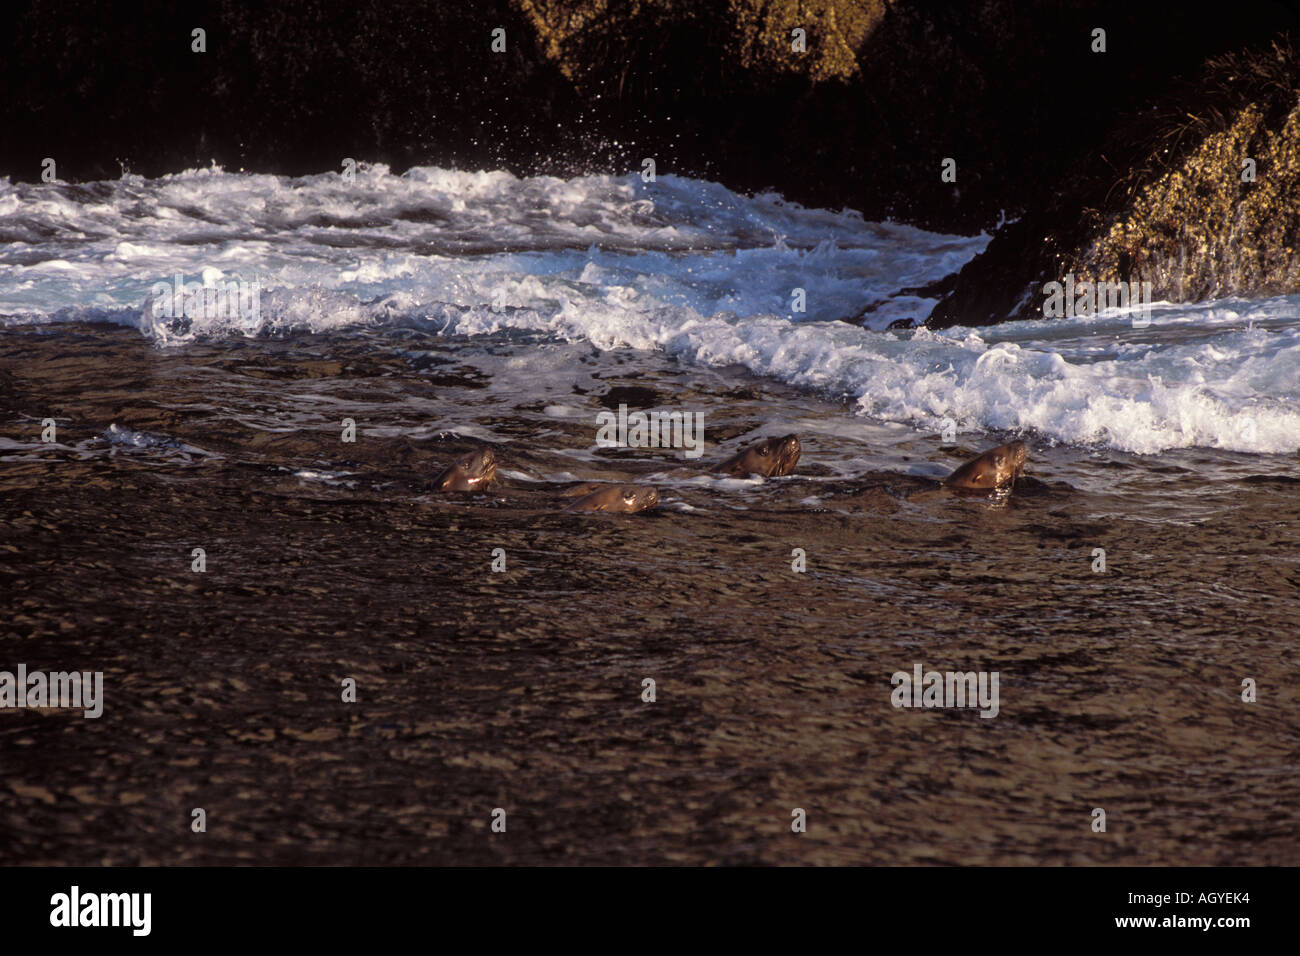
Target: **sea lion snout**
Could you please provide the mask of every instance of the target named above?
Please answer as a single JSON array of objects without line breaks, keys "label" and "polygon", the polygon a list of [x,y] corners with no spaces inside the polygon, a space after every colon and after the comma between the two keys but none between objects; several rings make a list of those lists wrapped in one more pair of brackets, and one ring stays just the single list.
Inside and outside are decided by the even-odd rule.
[{"label": "sea lion snout", "polygon": [[495,473],[498,463],[494,450],[485,447],[473,452],[464,459],[466,470],[472,474],[479,475],[491,473]]},{"label": "sea lion snout", "polygon": [[801,457],[802,449],[801,443],[797,435],[792,433],[780,439],[776,453],[778,459],[782,464],[782,470],[775,473],[779,475],[785,475],[791,472]]},{"label": "sea lion snout", "polygon": [[642,510],[657,507],[659,503],[659,496],[656,488],[650,487],[642,487],[630,486],[624,489],[624,499],[629,505],[631,510]]},{"label": "sea lion snout", "polygon": [[480,490],[495,478],[498,464],[495,453],[490,447],[482,447],[462,457],[442,471],[431,483],[432,490],[451,491],[473,491]]}]

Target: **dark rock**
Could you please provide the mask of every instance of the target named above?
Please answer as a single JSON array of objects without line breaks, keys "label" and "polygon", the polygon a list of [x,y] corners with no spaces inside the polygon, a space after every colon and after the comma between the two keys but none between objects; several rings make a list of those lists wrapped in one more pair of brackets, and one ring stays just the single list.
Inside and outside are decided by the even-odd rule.
[{"label": "dark rock", "polygon": [[661,397],[654,389],[643,386],[612,386],[607,393],[599,398],[599,403],[605,408],[617,410],[622,404],[634,409],[653,408],[662,403]]},{"label": "dark rock", "polygon": [[[1089,152],[1066,176],[1064,185],[1045,205],[999,231],[984,252],[960,271],[954,292],[936,306],[926,324],[933,328],[987,324],[1015,318],[1043,318],[1046,282],[1148,283],[1152,301],[1188,302],[1229,295],[1260,296],[1300,292],[1300,46],[1285,40],[1248,51],[1212,58],[1194,79],[1178,83],[1155,103],[1120,120],[1097,150]],[[1243,181],[1243,163],[1254,161],[1254,181]]]}]

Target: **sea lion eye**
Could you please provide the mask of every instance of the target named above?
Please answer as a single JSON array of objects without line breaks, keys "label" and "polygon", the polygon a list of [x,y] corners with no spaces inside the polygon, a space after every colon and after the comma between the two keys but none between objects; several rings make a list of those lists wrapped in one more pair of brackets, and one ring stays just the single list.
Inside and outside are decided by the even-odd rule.
[{"label": "sea lion eye", "polygon": [[759,450],[760,456],[766,457],[770,455],[771,451],[768,446],[762,446]]}]

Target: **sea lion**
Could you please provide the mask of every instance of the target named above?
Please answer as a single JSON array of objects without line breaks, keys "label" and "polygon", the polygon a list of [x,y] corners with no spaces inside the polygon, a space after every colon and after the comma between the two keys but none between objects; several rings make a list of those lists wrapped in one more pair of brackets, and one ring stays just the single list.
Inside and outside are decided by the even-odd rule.
[{"label": "sea lion", "polygon": [[801,446],[797,435],[791,434],[780,438],[766,438],[744,449],[714,468],[714,473],[735,477],[746,477],[752,475],[767,477],[787,476],[793,470],[801,455]]},{"label": "sea lion", "polygon": [[567,506],[566,511],[600,511],[612,513],[633,513],[656,507],[659,500],[657,489],[647,486],[625,485],[611,485],[602,489],[580,497]]},{"label": "sea lion", "polygon": [[445,468],[432,482],[430,486],[432,490],[465,492],[481,490],[495,478],[497,467],[497,459],[491,448],[482,448],[464,456]]},{"label": "sea lion", "polygon": [[1015,441],[992,449],[956,469],[943,483],[948,488],[959,492],[988,494],[1008,490],[1020,475],[1027,460],[1027,447],[1023,441]]}]

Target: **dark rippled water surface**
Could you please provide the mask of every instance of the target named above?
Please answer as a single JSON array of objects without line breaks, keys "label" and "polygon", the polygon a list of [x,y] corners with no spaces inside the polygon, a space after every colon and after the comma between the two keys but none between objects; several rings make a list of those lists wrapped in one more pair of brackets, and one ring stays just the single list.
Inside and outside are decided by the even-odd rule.
[{"label": "dark rippled water surface", "polygon": [[[63,710],[0,710],[0,861],[44,863],[473,864],[513,863],[870,864],[1300,864],[1300,789],[1298,468],[1296,458],[1188,450],[1147,457],[1031,443],[1030,477],[1003,503],[954,498],[934,480],[1003,435],[961,436],[958,448],[902,427],[871,426],[842,404],[728,369],[685,368],[664,355],[500,334],[467,340],[397,329],[156,349],[133,330],[73,325],[0,331],[0,580],[4,610],[3,668],[103,670],[106,705],[98,721]],[[672,452],[593,450],[596,413],[622,403],[705,412],[710,463],[757,435],[800,433],[805,457],[789,478],[742,482],[690,477]],[[999,671],[1000,711],[894,709],[890,674],[925,669]],[[595,478],[646,480],[661,489],[661,509],[634,517],[560,514],[562,482]],[[502,479],[489,495],[440,497],[424,487],[441,464],[487,441],[498,451]],[[807,811],[807,833],[791,833],[792,809]],[[340,701],[343,679],[357,680],[357,703]],[[190,831],[192,809],[206,810],[207,833]],[[57,443],[40,441],[44,418],[57,420]],[[357,442],[340,441],[342,419],[356,421]],[[506,833],[489,830],[496,807],[507,810]],[[1093,808],[1107,811],[1107,832],[1091,831]],[[1244,678],[1257,682],[1258,701],[1241,701]],[[206,550],[206,572],[191,571],[193,548]],[[793,549],[807,552],[806,573],[791,571]],[[656,702],[642,702],[644,679],[656,681]],[[1106,549],[1106,572],[1093,572],[1095,548]]]}]

